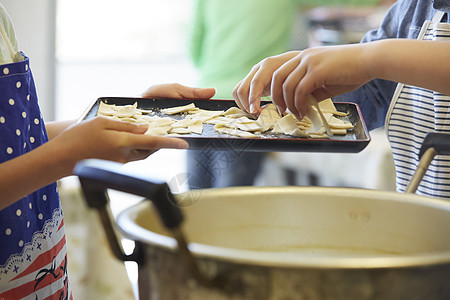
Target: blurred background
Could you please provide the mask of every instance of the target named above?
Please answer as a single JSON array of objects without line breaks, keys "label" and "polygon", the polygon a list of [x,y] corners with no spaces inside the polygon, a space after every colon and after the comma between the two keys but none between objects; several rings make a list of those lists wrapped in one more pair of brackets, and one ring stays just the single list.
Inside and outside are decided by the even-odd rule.
[{"label": "blurred background", "polygon": [[[1,0],[14,22],[20,49],[30,57],[43,115],[46,120],[78,119],[94,99],[105,96],[138,96],[150,85],[171,82],[203,87],[205,64],[192,57],[192,34],[201,8],[195,0]],[[393,190],[395,182],[391,155],[383,130],[371,133],[372,141],[367,149],[358,154],[267,153],[262,167],[257,174],[254,185],[330,185]],[[63,203],[70,261],[69,268],[74,297],[78,299],[126,299],[133,296],[132,284],[136,277],[132,266],[128,268],[130,281],[122,265],[110,256],[97,220],[86,208],[81,198],[76,178],[70,177],[60,181],[61,198]],[[288,37],[284,51],[315,46],[358,42],[366,31],[377,27],[392,1],[364,0],[304,0],[300,1],[288,0],[290,7],[294,7],[289,30],[283,33]],[[143,161],[127,164],[129,168],[169,182],[176,193],[187,190],[186,150],[163,150]],[[236,12],[230,11],[228,15],[222,14],[223,20],[211,20],[212,8],[203,12],[205,30],[219,21],[233,20],[236,32],[240,31],[239,20],[234,20]],[[114,214],[139,200],[117,193],[112,197]],[[243,44],[230,44],[224,35],[223,40],[227,49],[242,50]],[[222,88],[218,96],[231,99],[231,89]],[[215,42],[202,47],[225,48]],[[217,82],[211,81],[207,84],[214,88]],[[278,0],[268,0],[273,4],[278,5]],[[249,65],[257,63],[249,60]]]}]

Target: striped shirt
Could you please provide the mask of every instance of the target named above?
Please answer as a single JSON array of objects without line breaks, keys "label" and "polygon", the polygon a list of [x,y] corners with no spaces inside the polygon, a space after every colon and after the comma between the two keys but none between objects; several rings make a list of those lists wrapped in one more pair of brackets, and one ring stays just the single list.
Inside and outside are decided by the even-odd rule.
[{"label": "striped shirt", "polygon": [[[444,133],[450,133],[450,96],[421,88],[407,85],[399,84],[392,101],[386,120],[386,126],[394,157],[397,175],[397,188],[398,192],[404,192],[419,164],[418,154],[423,141],[427,133],[431,132]],[[418,189],[416,194],[450,199],[450,156],[436,156],[430,165]],[[432,22],[426,21],[418,39],[426,40],[445,40],[450,41],[450,23],[440,23],[444,13],[438,12]]]}]

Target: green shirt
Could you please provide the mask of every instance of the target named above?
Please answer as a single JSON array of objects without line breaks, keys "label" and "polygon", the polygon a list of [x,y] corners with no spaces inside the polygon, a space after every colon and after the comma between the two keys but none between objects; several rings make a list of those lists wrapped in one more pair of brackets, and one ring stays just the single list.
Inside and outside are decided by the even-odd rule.
[{"label": "green shirt", "polygon": [[231,99],[234,86],[247,75],[251,68],[264,58],[285,52],[290,49],[291,33],[295,17],[302,6],[345,4],[351,5],[372,4],[378,0],[351,0],[347,1],[341,0],[196,0],[190,42],[190,54],[193,62],[199,72],[199,79],[198,86],[203,87],[215,87],[217,91],[215,98]]}]

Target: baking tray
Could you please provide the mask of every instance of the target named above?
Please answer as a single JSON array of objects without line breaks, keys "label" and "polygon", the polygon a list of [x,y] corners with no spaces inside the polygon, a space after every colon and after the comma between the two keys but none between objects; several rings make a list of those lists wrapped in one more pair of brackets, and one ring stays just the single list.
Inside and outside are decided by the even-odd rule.
[{"label": "baking tray", "polygon": [[[359,108],[358,104],[343,102],[335,102],[336,110],[348,113],[346,117],[341,117],[355,125],[353,129],[349,130],[345,136],[334,136],[328,139],[299,138],[280,134],[263,134],[257,138],[242,138],[219,133],[209,124],[204,124],[204,129],[201,135],[192,133],[176,135],[187,141],[193,150],[218,150],[247,151],[290,152],[300,152],[357,153],[363,150],[371,140]],[[89,119],[95,117],[98,109],[99,103],[102,101],[109,104],[122,105],[130,105],[138,102],[138,108],[155,110],[172,107],[186,105],[190,103],[194,103],[196,107],[209,110],[226,110],[231,107],[238,105],[232,100],[223,100],[211,99],[207,100],[191,99],[173,99],[169,98],[155,99],[112,97],[101,97],[94,101],[88,108],[79,120]],[[175,115],[170,117],[181,119],[183,116]],[[262,105],[271,103],[263,100]]]}]

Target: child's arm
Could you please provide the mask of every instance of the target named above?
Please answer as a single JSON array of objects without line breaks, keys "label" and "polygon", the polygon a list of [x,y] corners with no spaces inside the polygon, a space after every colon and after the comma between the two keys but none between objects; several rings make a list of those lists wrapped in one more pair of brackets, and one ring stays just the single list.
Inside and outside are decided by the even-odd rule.
[{"label": "child's arm", "polygon": [[238,103],[245,108],[249,108],[253,104],[255,113],[259,110],[259,97],[265,90],[269,90],[275,102],[282,112],[287,108],[298,117],[307,114],[308,108],[304,103],[307,95],[312,94],[320,101],[355,89],[375,78],[389,80],[418,86],[446,94],[450,94],[450,87],[447,82],[450,75],[450,62],[448,58],[450,51],[450,43],[439,41],[423,41],[400,39],[388,39],[369,43],[350,45],[313,48],[266,59],[257,65],[257,72],[253,71],[236,87],[233,95]]},{"label": "child's arm", "polygon": [[368,44],[366,58],[368,65],[367,69],[371,78],[379,78],[421,87],[448,95],[450,95],[450,86],[449,82],[450,74],[450,42],[444,41],[422,41],[403,39],[391,39],[370,43]]},{"label": "child's arm", "polygon": [[47,143],[28,153],[0,164],[0,209],[4,208],[28,194],[61,178],[72,174],[72,169],[79,160],[90,158],[97,158],[111,160],[125,163],[130,161],[143,159],[160,148],[187,148],[188,144],[184,140],[172,138],[144,135],[147,126],[112,120],[104,118],[97,118],[82,122],[64,131]]},{"label": "child's arm", "polygon": [[50,140],[52,139],[68,128],[76,123],[76,120],[68,120],[66,121],[57,121],[47,122],[46,124],[46,128],[49,139]]},{"label": "child's arm", "polygon": [[[122,162],[144,159],[151,154],[161,148],[175,148],[184,149],[188,147],[187,142],[181,139],[144,135],[147,129],[147,125],[139,125],[99,117],[76,124],[72,121],[62,122],[51,122],[47,126],[50,141],[28,153],[0,164],[0,210],[6,207],[30,193],[72,173],[73,168],[79,160],[90,158],[96,158]],[[211,98],[214,94],[214,89],[203,89],[191,88],[176,84],[157,85],[148,89],[142,96],[150,97],[197,98]]]}]

